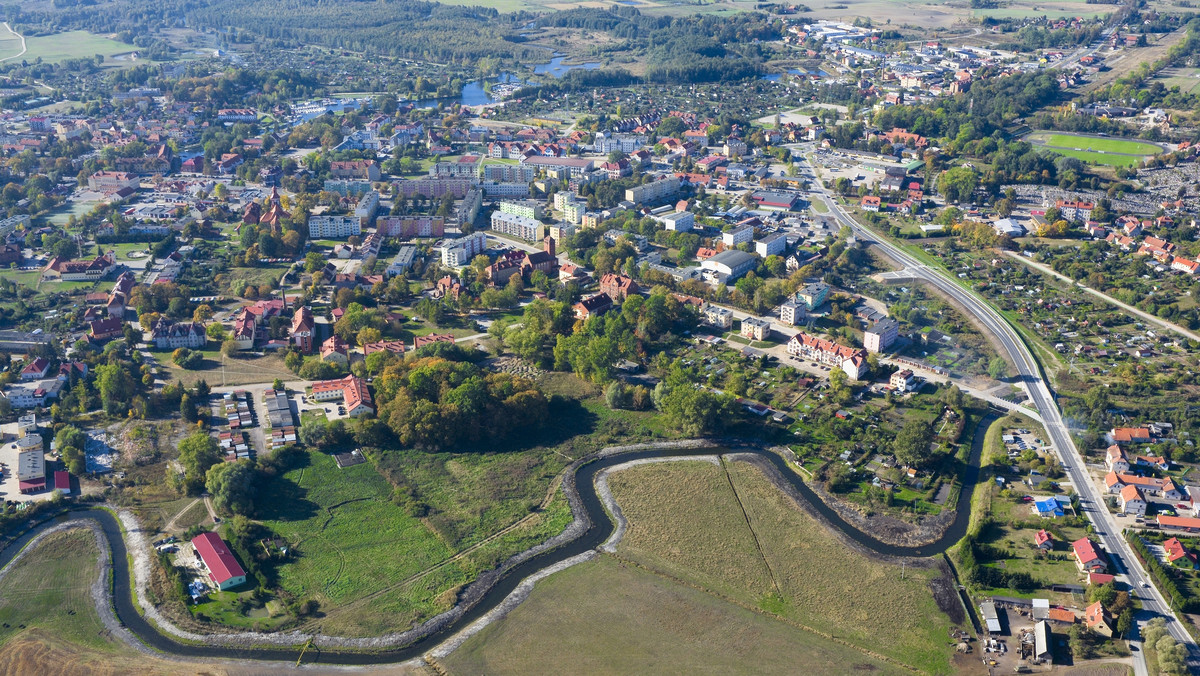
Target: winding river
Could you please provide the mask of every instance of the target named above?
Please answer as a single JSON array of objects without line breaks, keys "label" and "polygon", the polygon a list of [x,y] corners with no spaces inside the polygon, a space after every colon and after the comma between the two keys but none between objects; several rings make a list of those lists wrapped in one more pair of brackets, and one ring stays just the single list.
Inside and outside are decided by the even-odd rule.
[{"label": "winding river", "polygon": [[[969,504],[978,479],[980,458],[987,429],[998,415],[990,412],[977,425],[953,523],[938,540],[921,546],[903,547],[886,544],[846,522],[811,490],[776,452],[751,448],[663,448],[632,450],[578,463],[573,467],[578,500],[571,500],[578,519],[582,519],[585,528],[578,537],[554,549],[540,553],[506,570],[480,598],[454,621],[427,636],[402,647],[371,652],[309,648],[304,658],[324,663],[354,665],[394,663],[417,658],[500,604],[526,576],[602,545],[615,528],[594,486],[597,472],[632,460],[702,454],[751,453],[772,464],[783,478],[829,523],[866,548],[886,556],[927,557],[942,553],[965,535],[970,514]],[[162,634],[138,612],[133,600],[130,561],[119,521],[109,511],[90,509],[70,511],[26,533],[0,551],[0,569],[7,565],[39,532],[69,519],[93,519],[98,522],[112,549],[113,605],[120,622],[148,646],[166,654],[195,659],[212,658],[295,662],[301,655],[300,647],[241,647],[184,643]]]}]

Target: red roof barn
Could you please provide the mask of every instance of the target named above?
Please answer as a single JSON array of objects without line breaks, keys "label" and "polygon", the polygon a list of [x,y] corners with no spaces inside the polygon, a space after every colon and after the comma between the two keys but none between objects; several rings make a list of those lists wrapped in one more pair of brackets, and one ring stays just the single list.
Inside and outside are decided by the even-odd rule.
[{"label": "red roof barn", "polygon": [[215,533],[202,533],[194,538],[192,542],[197,554],[202,560],[209,571],[209,575],[212,580],[222,591],[246,582],[246,573],[233,556],[225,542]]}]

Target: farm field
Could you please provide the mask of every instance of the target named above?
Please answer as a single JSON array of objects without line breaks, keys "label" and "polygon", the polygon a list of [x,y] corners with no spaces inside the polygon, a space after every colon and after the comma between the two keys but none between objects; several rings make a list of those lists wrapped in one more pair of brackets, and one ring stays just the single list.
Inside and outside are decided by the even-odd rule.
[{"label": "farm field", "polygon": [[[630,526],[615,555],[700,588],[713,591],[738,604],[756,608],[821,635],[832,635],[864,650],[884,654],[923,673],[951,672],[947,632],[952,620],[940,608],[929,588],[939,574],[936,569],[890,564],[849,550],[770,483],[757,467],[743,462],[726,462],[724,468],[700,462],[642,466],[613,475],[609,482]],[[860,592],[871,589],[869,602]]]},{"label": "farm field", "polygon": [[56,63],[70,59],[81,58],[91,58],[98,54],[104,55],[108,61],[115,55],[135,51],[137,47],[107,37],[83,31],[72,31],[48,36],[26,37],[28,51],[21,58],[33,63],[38,57],[47,63]]},{"label": "farm field", "polygon": [[1200,87],[1200,68],[1173,67],[1164,69],[1154,81],[1160,82],[1169,89],[1174,87],[1178,87],[1182,93],[1190,93]]},{"label": "farm field", "polygon": [[852,671],[885,675],[907,673],[903,669],[750,610],[626,564],[606,555],[568,569],[539,582],[528,599],[502,620],[487,627],[446,658],[441,665],[452,674],[609,673],[785,673],[840,674]]},{"label": "farm field", "polygon": [[20,36],[9,28],[6,23],[0,26],[0,59],[12,59],[21,53],[21,43]]}]

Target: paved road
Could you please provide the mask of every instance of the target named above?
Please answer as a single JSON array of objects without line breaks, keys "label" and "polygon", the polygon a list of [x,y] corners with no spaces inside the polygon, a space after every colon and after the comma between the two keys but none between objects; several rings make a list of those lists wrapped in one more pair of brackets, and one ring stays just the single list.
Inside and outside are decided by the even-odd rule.
[{"label": "paved road", "polygon": [[1064,422],[1054,394],[1042,376],[1038,364],[1013,327],[991,306],[953,281],[946,272],[927,266],[897,246],[880,237],[848,215],[823,187],[815,182],[813,197],[824,202],[838,221],[851,229],[861,239],[875,243],[900,265],[910,270],[914,276],[931,284],[957,301],[995,335],[1016,367],[1024,389],[1029,393],[1031,402],[1040,413],[1050,441],[1061,457],[1062,465],[1081,498],[1087,503],[1085,508],[1095,527],[1096,535],[1107,552],[1116,572],[1126,576],[1132,594],[1141,599],[1144,610],[1163,617],[1172,636],[1189,650],[1194,661],[1198,646],[1168,606],[1164,598],[1154,586],[1125,541],[1103,501],[1103,495],[1088,476],[1085,463]]},{"label": "paved road", "polygon": [[1074,280],[1067,276],[1057,272],[1053,268],[1012,251],[1005,251],[1007,255],[1016,260],[1043,273],[1072,284],[1083,290],[1144,320],[1195,341],[1200,342],[1200,335],[1174,323],[1164,320]]}]

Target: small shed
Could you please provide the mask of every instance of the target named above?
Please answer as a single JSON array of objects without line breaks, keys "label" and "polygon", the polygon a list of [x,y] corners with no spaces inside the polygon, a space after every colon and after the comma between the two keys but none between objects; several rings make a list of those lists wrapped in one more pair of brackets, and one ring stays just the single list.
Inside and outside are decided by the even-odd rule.
[{"label": "small shed", "polygon": [[1002,628],[997,609],[994,601],[985,601],[980,604],[980,613],[984,621],[988,633],[1000,633]]},{"label": "small shed", "polygon": [[60,470],[54,472],[54,488],[60,493],[65,494],[69,494],[72,492],[71,487],[70,474],[66,471]]}]

